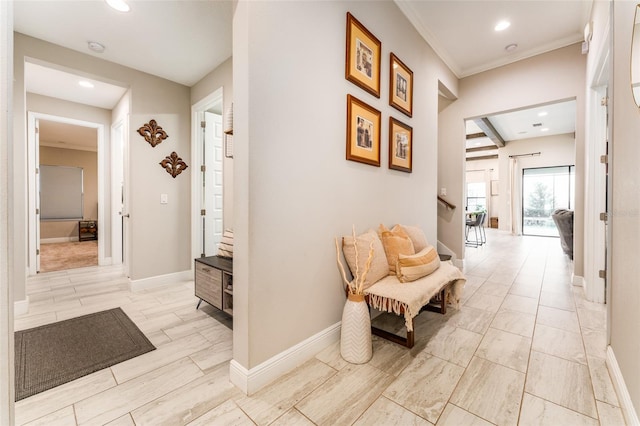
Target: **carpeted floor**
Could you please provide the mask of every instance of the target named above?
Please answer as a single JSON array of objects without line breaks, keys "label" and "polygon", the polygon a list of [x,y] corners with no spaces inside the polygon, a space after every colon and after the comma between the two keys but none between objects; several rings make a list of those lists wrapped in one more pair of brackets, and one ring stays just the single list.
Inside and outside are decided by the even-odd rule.
[{"label": "carpeted floor", "polygon": [[40,272],[48,272],[66,270],[98,265],[98,246],[97,241],[84,241],[82,242],[69,242],[61,243],[41,244],[40,249]]},{"label": "carpeted floor", "polygon": [[156,349],[120,308],[116,308],[21,331],[15,332],[15,386],[17,401],[102,369]]}]

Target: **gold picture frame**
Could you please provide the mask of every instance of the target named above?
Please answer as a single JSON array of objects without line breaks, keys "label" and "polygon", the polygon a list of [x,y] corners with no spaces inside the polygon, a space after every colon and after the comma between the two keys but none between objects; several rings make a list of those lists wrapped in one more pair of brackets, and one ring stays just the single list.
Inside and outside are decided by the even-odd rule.
[{"label": "gold picture frame", "polygon": [[347,126],[346,149],[346,159],[379,167],[380,165],[380,142],[381,120],[381,112],[370,106],[352,95],[347,95]]},{"label": "gold picture frame", "polygon": [[370,32],[351,14],[347,11],[346,44],[346,63],[345,78],[363,89],[374,96],[380,98],[381,44],[381,42]]},{"label": "gold picture frame", "polygon": [[393,107],[412,118],[413,100],[413,73],[394,53],[390,53],[390,76],[389,99],[389,104]]},{"label": "gold picture frame", "polygon": [[412,127],[409,126],[390,116],[389,121],[389,168],[395,170],[411,173],[412,171],[412,159],[413,155],[412,148]]}]

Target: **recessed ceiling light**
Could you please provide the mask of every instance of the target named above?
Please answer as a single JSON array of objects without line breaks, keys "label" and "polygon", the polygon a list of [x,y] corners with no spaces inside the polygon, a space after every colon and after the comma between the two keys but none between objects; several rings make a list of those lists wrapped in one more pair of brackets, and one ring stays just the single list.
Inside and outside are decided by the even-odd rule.
[{"label": "recessed ceiling light", "polygon": [[548,112],[544,111],[540,112],[539,111],[538,116],[541,117],[548,115]]},{"label": "recessed ceiling light", "polygon": [[506,46],[505,49],[507,52],[511,52],[517,49],[518,45],[514,43],[513,43]]},{"label": "recessed ceiling light", "polygon": [[102,53],[105,49],[105,46],[100,43],[93,41],[89,41],[88,44],[88,48],[93,51],[98,53]]},{"label": "recessed ceiling light", "polygon": [[94,84],[91,83],[91,82],[84,80],[78,82],[79,85],[86,88],[94,88]]},{"label": "recessed ceiling light", "polygon": [[114,9],[121,12],[128,12],[130,11],[130,7],[126,2],[125,0],[105,0],[108,5]]},{"label": "recessed ceiling light", "polygon": [[549,128],[541,128],[540,130],[541,132],[545,132],[549,131]]},{"label": "recessed ceiling light", "polygon": [[503,20],[499,22],[498,22],[494,28],[495,31],[502,31],[506,29],[511,25],[509,21]]}]

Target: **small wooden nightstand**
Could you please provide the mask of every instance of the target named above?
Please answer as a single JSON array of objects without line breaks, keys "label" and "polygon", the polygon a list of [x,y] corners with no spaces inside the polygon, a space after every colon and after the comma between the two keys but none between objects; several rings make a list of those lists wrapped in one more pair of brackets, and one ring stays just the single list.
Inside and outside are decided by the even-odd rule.
[{"label": "small wooden nightstand", "polygon": [[78,225],[79,227],[79,241],[97,240],[98,236],[97,231],[98,231],[97,224],[97,220],[81,220]]}]

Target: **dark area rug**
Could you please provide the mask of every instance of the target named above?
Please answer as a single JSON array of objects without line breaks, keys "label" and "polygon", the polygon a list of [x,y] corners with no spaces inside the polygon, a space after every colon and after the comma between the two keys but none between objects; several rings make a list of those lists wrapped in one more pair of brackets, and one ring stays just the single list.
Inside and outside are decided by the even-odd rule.
[{"label": "dark area rug", "polygon": [[120,308],[116,308],[26,330],[15,332],[15,371],[16,401],[20,400],[110,366],[156,349],[144,335]]}]

